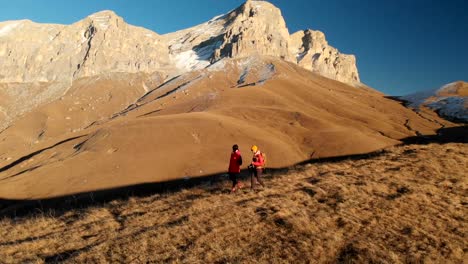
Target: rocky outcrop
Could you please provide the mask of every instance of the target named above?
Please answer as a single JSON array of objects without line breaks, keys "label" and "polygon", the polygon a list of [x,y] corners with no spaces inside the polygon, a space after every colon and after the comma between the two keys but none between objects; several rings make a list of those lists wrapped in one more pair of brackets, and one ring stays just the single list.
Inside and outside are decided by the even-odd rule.
[{"label": "rocky outcrop", "polygon": [[70,26],[37,24],[30,21],[21,21],[5,22],[0,25],[0,55],[2,59],[0,70],[0,82],[6,83],[21,82],[69,82],[78,78],[92,76],[110,72],[152,72],[165,67],[169,61],[165,46],[160,41],[159,35],[147,29],[132,26],[125,23],[123,19],[111,11],[104,11],[92,15]]},{"label": "rocky outcrop", "polygon": [[225,19],[228,25],[225,32],[222,36],[222,43],[213,56],[213,60],[218,60],[223,57],[243,57],[255,54],[267,55],[279,57],[290,61],[291,59],[288,49],[289,41],[289,33],[284,20],[279,9],[267,2],[261,1],[247,1],[246,3],[226,16]]},{"label": "rocky outcrop", "polygon": [[307,30],[303,30],[295,33],[291,35],[290,48],[290,52],[294,55],[296,63],[304,68],[320,74],[326,77],[350,84],[360,83],[359,74],[356,65],[356,60],[354,55],[341,54],[337,49],[329,45],[325,38],[325,36],[321,31]]}]

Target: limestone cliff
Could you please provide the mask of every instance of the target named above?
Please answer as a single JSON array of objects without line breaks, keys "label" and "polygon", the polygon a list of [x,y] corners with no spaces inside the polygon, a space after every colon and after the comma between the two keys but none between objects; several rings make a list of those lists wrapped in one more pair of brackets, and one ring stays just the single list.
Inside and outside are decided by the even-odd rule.
[{"label": "limestone cliff", "polygon": [[297,64],[305,68],[329,78],[334,79],[346,83],[352,84],[360,82],[358,71],[356,65],[356,60],[354,55],[348,55],[340,53],[337,49],[329,45],[323,32],[311,30],[303,30],[295,33],[291,35],[290,44],[290,51],[295,57]]},{"label": "limestone cliff", "polygon": [[223,57],[242,57],[257,54],[275,56],[288,60],[291,59],[288,49],[289,33],[284,20],[279,9],[267,2],[261,1],[247,1],[246,3],[226,16],[225,19],[228,25],[225,32],[222,37],[222,43],[215,53],[213,58],[217,60]]},{"label": "limestone cliff", "polygon": [[37,24],[30,21],[13,21],[0,24],[0,56],[2,57],[0,71],[0,82],[6,83],[21,82],[46,82],[69,81],[82,77],[92,76],[110,72],[151,72],[161,68],[168,64],[168,57],[165,46],[160,43],[159,35],[147,29],[132,26],[125,23],[123,19],[111,11],[104,11],[92,15],[78,22],[68,26],[58,25]]}]

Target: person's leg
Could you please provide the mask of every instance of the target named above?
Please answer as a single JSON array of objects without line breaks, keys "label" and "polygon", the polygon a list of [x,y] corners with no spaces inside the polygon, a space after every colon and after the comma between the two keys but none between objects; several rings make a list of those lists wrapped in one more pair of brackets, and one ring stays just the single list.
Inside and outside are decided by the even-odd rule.
[{"label": "person's leg", "polygon": [[229,177],[232,182],[232,186],[231,191],[235,191],[236,189],[235,190],[236,186],[236,178],[234,173],[229,173]]},{"label": "person's leg", "polygon": [[238,175],[237,173],[233,173],[233,178],[232,180],[233,184],[233,188],[237,188],[238,180]]},{"label": "person's leg", "polygon": [[256,177],[259,184],[263,187],[265,187],[265,186],[261,178],[262,176],[263,168],[257,168],[256,171]]},{"label": "person's leg", "polygon": [[243,188],[243,184],[242,183],[239,179],[240,177],[240,173],[237,173],[236,176],[236,188],[239,189]]},{"label": "person's leg", "polygon": [[249,168],[251,180],[251,189],[254,189],[255,185],[256,171],[253,167],[253,169],[251,168]]}]

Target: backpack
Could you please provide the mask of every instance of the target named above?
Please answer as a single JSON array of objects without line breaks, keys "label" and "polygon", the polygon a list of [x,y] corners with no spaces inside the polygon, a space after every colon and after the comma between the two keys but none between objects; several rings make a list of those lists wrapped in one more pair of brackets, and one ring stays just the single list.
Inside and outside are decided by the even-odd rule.
[{"label": "backpack", "polygon": [[262,158],[263,156],[263,162],[264,160],[263,165],[263,171],[266,172],[267,160],[267,155],[263,152],[261,152]]}]

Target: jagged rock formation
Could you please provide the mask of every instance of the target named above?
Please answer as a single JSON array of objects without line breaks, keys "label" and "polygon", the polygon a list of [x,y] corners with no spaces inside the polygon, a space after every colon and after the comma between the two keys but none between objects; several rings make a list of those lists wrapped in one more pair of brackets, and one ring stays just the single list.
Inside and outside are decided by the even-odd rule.
[{"label": "jagged rock formation", "polygon": [[218,49],[214,53],[213,58],[217,60],[223,57],[242,57],[254,54],[269,55],[279,57],[283,59],[290,60],[290,55],[288,50],[289,34],[287,27],[280,10],[268,2],[258,1],[247,1],[246,3],[226,16],[225,19],[229,24],[225,32],[222,36],[222,43]]},{"label": "jagged rock formation", "polygon": [[0,55],[5,58],[0,69],[0,82],[4,83],[21,82],[40,82],[71,81],[78,78],[92,76],[110,72],[152,72],[162,67],[168,63],[168,58],[165,46],[160,43],[158,35],[151,31],[126,24],[121,17],[117,16],[111,11],[104,11],[92,15],[70,26],[56,25],[42,25],[27,21],[4,22],[1,29]]},{"label": "jagged rock formation", "polygon": [[294,54],[298,65],[329,78],[337,80],[346,83],[359,83],[360,81],[358,71],[356,65],[356,60],[354,55],[341,54],[337,49],[329,45],[325,38],[325,36],[321,31],[307,30],[303,30],[295,33],[291,35],[290,49],[292,54]]}]

